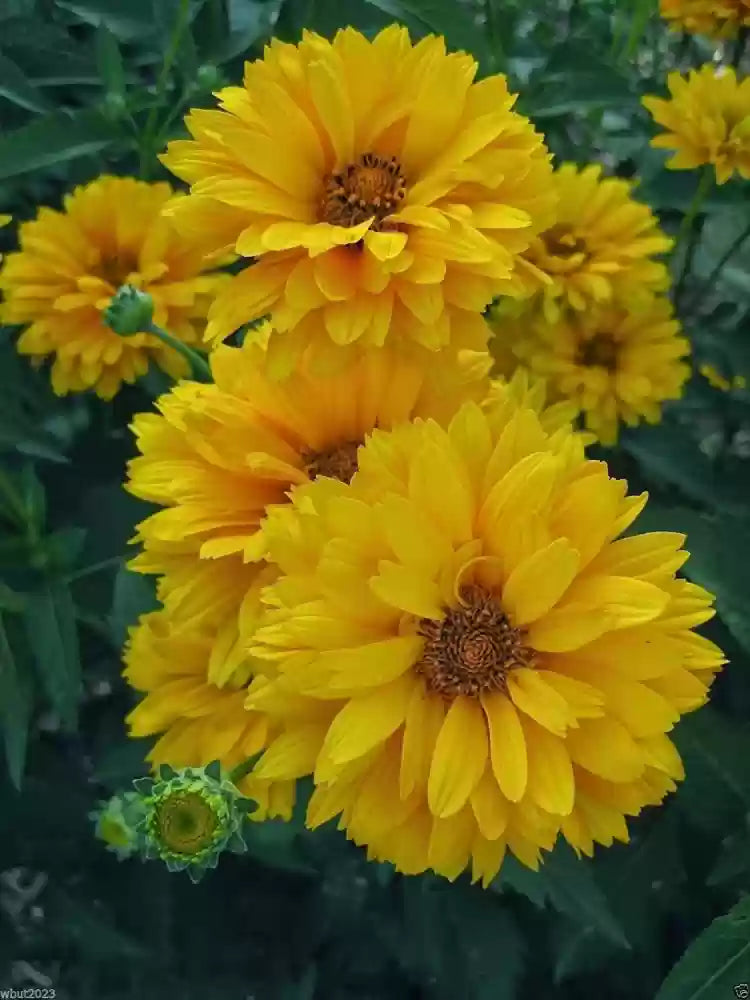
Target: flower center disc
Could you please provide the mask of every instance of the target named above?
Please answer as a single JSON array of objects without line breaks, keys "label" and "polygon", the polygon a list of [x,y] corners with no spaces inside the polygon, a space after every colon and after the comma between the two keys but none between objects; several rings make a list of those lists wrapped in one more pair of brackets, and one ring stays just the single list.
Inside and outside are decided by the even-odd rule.
[{"label": "flower center disc", "polygon": [[557,224],[541,235],[549,255],[566,259],[578,254],[586,254],[586,241],[578,237],[564,224]]},{"label": "flower center disc", "polygon": [[347,441],[339,445],[320,452],[303,452],[302,456],[305,470],[312,481],[319,476],[324,476],[335,479],[348,484],[357,470],[357,452],[361,442],[357,441]]},{"label": "flower center disc", "polygon": [[217,817],[209,804],[199,795],[192,793],[179,795],[171,795],[157,807],[156,823],[161,841],[170,850],[178,854],[193,855],[210,846],[213,841],[218,822]]},{"label": "flower center disc", "polygon": [[618,346],[615,340],[607,334],[600,333],[595,335],[581,344],[577,360],[582,366],[599,366],[610,372],[616,371],[617,365]]},{"label": "flower center disc", "polygon": [[373,217],[372,230],[391,228],[384,220],[398,208],[406,193],[406,187],[400,164],[394,156],[388,159],[373,153],[366,153],[340,171],[326,178],[322,206],[322,221],[349,228]]},{"label": "flower center disc", "polygon": [[514,628],[492,594],[477,586],[463,587],[460,594],[462,606],[448,609],[445,618],[440,621],[420,619],[418,634],[426,639],[422,657],[415,668],[425,679],[427,687],[447,698],[463,695],[477,697],[483,693],[505,690],[507,674],[514,668],[532,665],[535,652],[523,644],[524,634],[521,629]]},{"label": "flower center disc", "polygon": [[103,279],[115,288],[119,288],[126,280],[130,274],[138,270],[138,260],[134,255],[125,252],[114,256],[102,256],[94,271]]}]

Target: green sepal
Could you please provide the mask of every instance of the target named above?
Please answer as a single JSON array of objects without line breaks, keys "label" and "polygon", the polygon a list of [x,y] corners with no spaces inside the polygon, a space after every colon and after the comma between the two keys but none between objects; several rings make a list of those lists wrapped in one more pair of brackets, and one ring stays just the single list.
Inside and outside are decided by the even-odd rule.
[{"label": "green sepal", "polygon": [[222,782],[223,776],[221,765],[218,761],[213,761],[207,765],[204,770],[206,776],[220,783]]},{"label": "green sepal", "polygon": [[133,780],[133,786],[139,794],[146,796],[152,793],[154,786],[154,780],[148,777],[141,777]]}]

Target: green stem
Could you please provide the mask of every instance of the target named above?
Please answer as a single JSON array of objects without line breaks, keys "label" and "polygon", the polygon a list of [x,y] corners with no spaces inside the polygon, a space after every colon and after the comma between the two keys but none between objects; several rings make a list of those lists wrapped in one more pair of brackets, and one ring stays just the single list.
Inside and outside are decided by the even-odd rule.
[{"label": "green stem", "polygon": [[252,771],[258,755],[256,754],[237,765],[229,772],[228,777],[229,781],[236,785],[240,780]]},{"label": "green stem", "polygon": [[65,582],[69,584],[75,581],[97,573],[110,568],[123,562],[123,556],[116,556],[101,561],[83,568],[65,577]]},{"label": "green stem", "polygon": [[213,381],[211,370],[208,364],[199,353],[188,346],[163,329],[152,322],[147,328],[147,332],[155,337],[178,353],[188,362],[192,376],[195,380],[209,383]]},{"label": "green stem", "polygon": [[507,60],[500,36],[499,27],[495,9],[495,0],[484,0],[484,9],[486,25],[488,34],[491,60],[493,72],[497,72],[505,68]]},{"label": "green stem", "polygon": [[721,257],[707,278],[702,290],[700,298],[694,304],[696,310],[710,291],[713,284],[728,261],[734,254],[750,236],[750,224],[746,229],[742,231],[730,245]]},{"label": "green stem", "polygon": [[189,0],[180,0],[180,6],[176,18],[169,45],[165,55],[157,81],[154,102],[149,111],[141,142],[140,171],[141,178],[147,179],[150,174],[149,162],[154,153],[153,147],[159,109],[173,65],[178,53],[183,34],[188,24],[189,10]]},{"label": "green stem", "polygon": [[748,37],[750,33],[747,28],[741,28],[738,33],[731,50],[731,63],[734,68],[738,69],[744,53]]},{"label": "green stem", "polygon": [[675,251],[684,247],[684,256],[682,269],[675,290],[674,300],[676,305],[679,303],[684,287],[685,282],[691,270],[701,228],[698,224],[699,213],[713,180],[713,166],[707,165],[702,172],[692,200],[687,212],[683,218],[677,238]]}]

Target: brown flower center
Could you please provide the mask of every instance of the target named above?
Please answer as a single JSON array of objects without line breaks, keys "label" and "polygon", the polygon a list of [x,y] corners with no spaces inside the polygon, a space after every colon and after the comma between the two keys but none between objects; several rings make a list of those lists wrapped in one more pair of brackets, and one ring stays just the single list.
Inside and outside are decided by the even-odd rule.
[{"label": "brown flower center", "polygon": [[426,639],[422,656],[416,665],[416,671],[424,677],[428,688],[448,699],[463,695],[477,697],[483,693],[505,690],[507,674],[514,668],[533,665],[534,651],[525,645],[523,629],[514,628],[492,594],[477,586],[465,586],[460,591],[462,606],[447,609],[446,617],[440,621],[420,619],[418,634]]},{"label": "brown flower center", "polygon": [[138,270],[138,261],[136,256],[128,252],[123,252],[113,255],[103,255],[93,270],[97,275],[115,288],[119,288],[126,280],[130,274]]},{"label": "brown flower center", "polygon": [[405,180],[398,160],[394,157],[388,159],[373,153],[365,153],[355,162],[348,165],[340,172],[332,174],[326,178],[322,203],[322,220],[339,226],[352,227],[374,217],[371,229],[376,230],[395,228],[383,220],[397,210],[406,193]]},{"label": "brown flower center", "polygon": [[356,441],[347,441],[339,445],[320,452],[304,451],[302,455],[305,470],[312,481],[319,476],[324,476],[336,479],[348,484],[357,470],[357,450],[362,442]]},{"label": "brown flower center", "polygon": [[577,236],[564,224],[557,224],[541,235],[549,255],[567,259],[579,253],[586,254],[586,241]]},{"label": "brown flower center", "polygon": [[598,333],[581,344],[579,348],[577,359],[578,364],[588,367],[595,366],[603,367],[611,373],[617,370],[618,344],[610,335],[603,333]]}]

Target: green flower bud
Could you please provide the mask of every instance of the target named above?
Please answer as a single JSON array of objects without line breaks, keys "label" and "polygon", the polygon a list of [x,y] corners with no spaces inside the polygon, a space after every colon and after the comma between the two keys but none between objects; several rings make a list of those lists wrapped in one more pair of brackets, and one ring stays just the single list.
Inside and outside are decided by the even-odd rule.
[{"label": "green flower bud", "polygon": [[211,92],[221,87],[223,83],[222,75],[217,67],[212,64],[209,63],[201,65],[198,69],[196,74],[195,87],[196,91],[203,92]]},{"label": "green flower bud", "polygon": [[101,803],[100,808],[90,814],[90,818],[96,823],[95,835],[107,845],[107,849],[116,854],[121,860],[134,854],[139,848],[139,839],[138,828],[145,816],[140,795],[136,792],[126,792],[114,795],[109,801]]},{"label": "green flower bud", "polygon": [[149,294],[129,285],[124,285],[119,288],[102,314],[103,320],[112,330],[122,336],[127,337],[148,330],[153,321],[153,300]]},{"label": "green flower bud", "polygon": [[164,861],[170,871],[186,870],[192,881],[197,882],[208,868],[216,868],[220,854],[227,850],[240,854],[247,849],[241,833],[248,813],[256,804],[245,798],[222,771],[220,765],[215,762],[204,768],[187,768],[177,772],[167,766],[162,766],[157,780],[138,779],[134,784],[140,794],[144,812],[139,828],[145,857]]}]

